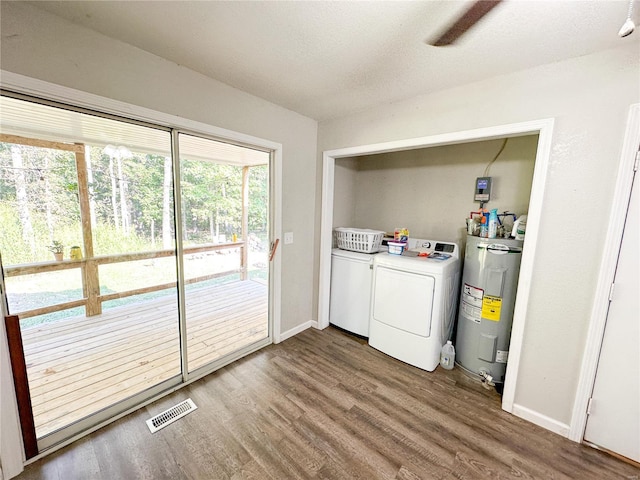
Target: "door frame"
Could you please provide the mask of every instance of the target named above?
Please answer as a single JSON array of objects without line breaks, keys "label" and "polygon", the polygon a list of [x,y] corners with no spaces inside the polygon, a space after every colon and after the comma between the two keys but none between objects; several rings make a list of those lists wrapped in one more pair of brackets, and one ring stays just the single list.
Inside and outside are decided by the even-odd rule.
[{"label": "door frame", "polygon": [[[270,197],[270,220],[269,231],[271,242],[281,237],[282,221],[282,144],[268,140],[157,111],[36,79],[0,69],[0,88],[18,93],[130,119],[167,127],[176,130],[193,132],[236,144],[257,147],[271,152],[270,159],[269,187]],[[199,369],[180,384],[175,386],[155,388],[147,400],[121,413],[115,415],[64,440],[43,446],[41,453],[30,459],[28,464],[70,443],[167,394],[193,382],[232,361],[228,359],[213,364],[210,368]],[[275,254],[270,266],[269,283],[269,335],[266,343],[280,343],[281,336],[281,256]],[[9,431],[7,439],[2,431],[2,445],[7,441],[12,445],[16,440],[22,446],[22,434],[18,439]],[[245,347],[238,352],[241,357],[257,348]],[[0,352],[4,355],[7,345],[0,346]]]},{"label": "door frame", "polygon": [[[545,188],[551,150],[554,119],[550,118],[520,123],[516,123],[409,139],[323,151],[323,169],[321,215],[318,312],[317,328],[323,329],[329,326],[329,306],[333,217],[335,160],[340,158],[408,150],[431,147],[528,135],[538,135],[538,141],[527,222],[527,245],[523,252],[513,322],[507,371],[502,400],[502,410],[527,418],[526,413],[514,408],[515,396],[520,359],[524,339],[525,323],[542,211]],[[557,431],[552,424],[545,427]]]},{"label": "door frame", "polygon": [[614,281],[619,251],[621,246],[626,216],[634,178],[634,166],[640,154],[638,152],[640,145],[640,103],[629,106],[629,110],[617,177],[600,268],[600,272],[594,298],[590,321],[574,404],[568,437],[575,442],[583,442],[587,419],[587,408],[593,390],[602,343],[604,335],[609,305],[610,288]]},{"label": "door frame", "polygon": [[0,349],[0,411],[2,427],[0,441],[0,479],[3,474],[8,478],[12,478],[22,472],[25,454],[14,381],[12,373],[10,357],[8,349],[8,338],[6,332],[5,318],[8,314],[8,306],[5,291],[3,270],[0,257],[0,314],[2,315],[0,323],[0,341],[3,345]]}]

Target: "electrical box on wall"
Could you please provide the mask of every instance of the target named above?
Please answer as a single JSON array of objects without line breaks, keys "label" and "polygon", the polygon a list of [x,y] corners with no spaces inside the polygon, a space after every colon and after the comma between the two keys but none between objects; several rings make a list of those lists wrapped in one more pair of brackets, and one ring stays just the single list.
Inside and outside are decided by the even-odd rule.
[{"label": "electrical box on wall", "polygon": [[487,202],[490,200],[491,188],[491,177],[478,177],[476,180],[475,186],[474,201],[479,202]]}]

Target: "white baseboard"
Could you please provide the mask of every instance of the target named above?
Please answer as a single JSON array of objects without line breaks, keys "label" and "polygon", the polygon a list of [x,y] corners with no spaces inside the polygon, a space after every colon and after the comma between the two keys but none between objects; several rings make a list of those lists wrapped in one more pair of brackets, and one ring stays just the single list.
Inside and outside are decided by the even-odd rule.
[{"label": "white baseboard", "polygon": [[568,439],[570,429],[569,425],[558,421],[527,408],[514,403],[513,407],[512,414],[560,435]]},{"label": "white baseboard", "polygon": [[291,329],[285,332],[281,333],[277,342],[274,343],[279,343],[309,328],[317,328],[317,321],[310,320]]}]

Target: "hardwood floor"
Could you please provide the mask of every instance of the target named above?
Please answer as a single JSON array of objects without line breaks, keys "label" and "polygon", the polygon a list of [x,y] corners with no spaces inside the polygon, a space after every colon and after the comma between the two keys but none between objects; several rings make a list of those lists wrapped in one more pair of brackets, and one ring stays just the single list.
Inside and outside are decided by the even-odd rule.
[{"label": "hardwood floor", "polygon": [[[108,310],[103,314],[91,317],[76,317],[23,329],[22,334],[37,436],[41,437],[95,412],[179,374],[180,370],[177,301],[173,294],[156,299]],[[268,337],[268,298],[266,285],[253,281],[236,281],[229,283],[187,291],[186,299],[188,360],[191,371],[238,349]]]},{"label": "hardwood floor", "polygon": [[[28,466],[18,479],[236,479],[457,479],[637,479],[640,472],[632,466],[593,448],[575,443],[502,411],[498,395],[461,373],[459,369],[429,373],[407,365],[372,349],[363,341],[331,327],[323,331],[309,329],[280,344],[271,345]],[[190,396],[199,409],[154,434],[150,434],[144,421]]]}]

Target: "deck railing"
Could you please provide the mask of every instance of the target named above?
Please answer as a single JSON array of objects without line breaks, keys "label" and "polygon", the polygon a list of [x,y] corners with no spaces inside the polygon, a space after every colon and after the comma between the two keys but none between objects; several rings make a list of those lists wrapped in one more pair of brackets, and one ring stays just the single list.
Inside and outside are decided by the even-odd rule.
[{"label": "deck railing", "polygon": [[[160,284],[108,294],[101,294],[98,270],[99,265],[103,265],[175,256],[176,252],[173,248],[155,251],[98,256],[75,260],[66,260],[13,265],[4,267],[5,277],[18,277],[26,275],[38,274],[71,269],[81,269],[83,298],[20,312],[11,312],[12,315],[17,315],[22,319],[69,309],[84,306],[87,317],[102,314],[102,303],[108,301],[127,297],[176,287],[177,283],[173,282]],[[246,243],[242,241],[219,244],[208,244],[193,246],[184,246],[184,255],[225,250],[240,248],[239,268],[184,280],[186,285],[238,273],[243,280],[247,278],[246,251]]]},{"label": "deck railing", "polygon": [[[94,253],[88,172],[86,160],[86,146],[80,143],[70,144],[23,137],[14,135],[0,134],[0,142],[54,149],[71,152],[75,155],[75,162],[78,184],[78,195],[83,244],[85,259],[31,263],[4,267],[5,277],[11,277],[80,268],[82,281],[83,298],[43,307],[10,314],[25,318],[83,306],[88,317],[102,313],[102,303],[111,300],[176,287],[176,282],[162,284],[104,295],[100,294],[98,267],[102,265],[174,256],[177,252],[172,249],[147,252],[97,256]],[[221,244],[211,244],[183,247],[184,254],[189,254],[236,248],[240,248],[240,264],[238,269],[185,280],[186,284],[198,282],[239,272],[243,281],[247,278],[247,258],[249,179],[249,166],[244,166],[242,170],[242,181],[241,202],[242,208],[240,241]]]}]

